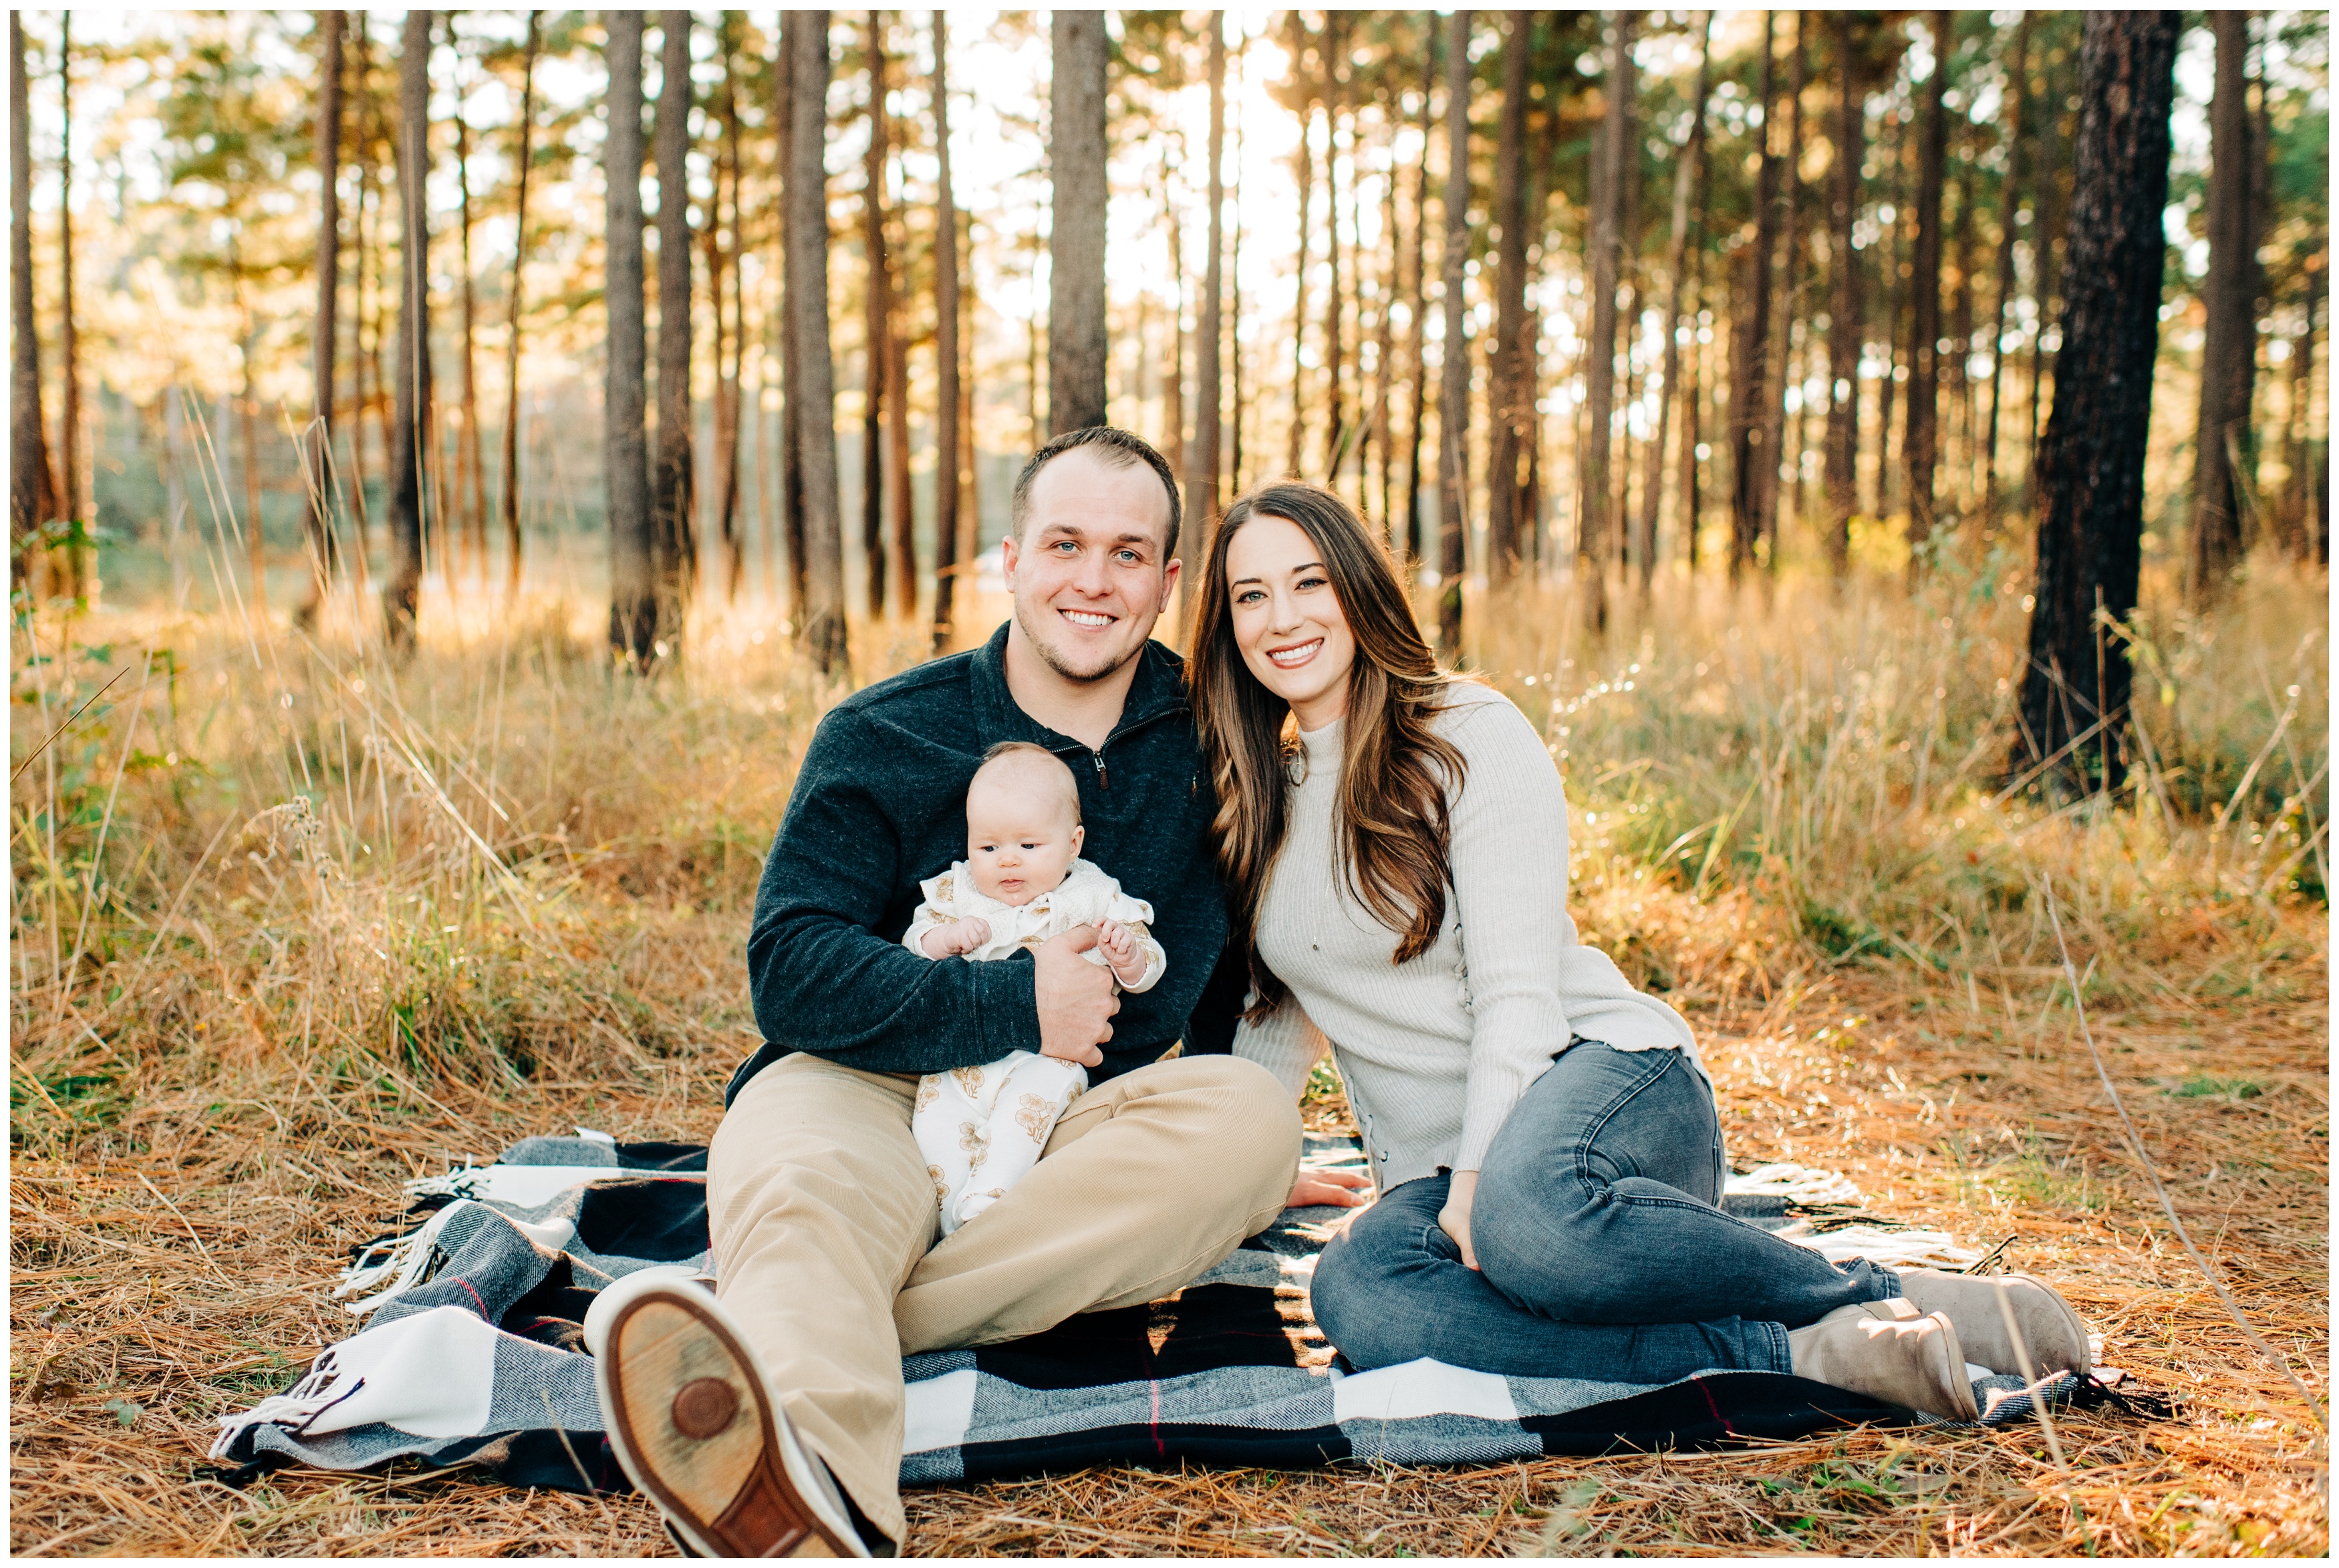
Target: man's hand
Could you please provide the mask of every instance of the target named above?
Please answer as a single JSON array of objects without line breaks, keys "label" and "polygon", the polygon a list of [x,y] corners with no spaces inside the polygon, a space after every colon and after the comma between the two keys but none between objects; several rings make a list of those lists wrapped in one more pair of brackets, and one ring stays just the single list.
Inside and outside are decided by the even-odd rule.
[{"label": "man's hand", "polygon": [[1327,1206],[1348,1208],[1363,1205],[1370,1200],[1371,1178],[1360,1172],[1328,1170],[1312,1170],[1303,1168],[1288,1198],[1286,1207],[1313,1207]]},{"label": "man's hand", "polygon": [[928,956],[935,959],[962,954],[977,950],[991,940],[991,930],[987,922],[976,915],[956,919],[929,930],[921,939],[921,945]]},{"label": "man's hand", "polygon": [[1471,1243],[1470,1218],[1479,1173],[1475,1170],[1451,1172],[1448,1199],[1437,1217],[1440,1228],[1456,1242],[1465,1266],[1474,1270],[1479,1269]]},{"label": "man's hand", "polygon": [[1097,1047],[1113,1036],[1110,1019],[1120,1010],[1113,975],[1081,956],[1097,945],[1098,932],[1084,924],[1048,941],[1035,952],[1034,990],[1042,1054],[1095,1068],[1104,1060]]},{"label": "man's hand", "polygon": [[1117,920],[1106,919],[1097,926],[1097,945],[1105,954],[1110,967],[1125,988],[1142,982],[1147,964],[1147,957],[1135,932]]}]

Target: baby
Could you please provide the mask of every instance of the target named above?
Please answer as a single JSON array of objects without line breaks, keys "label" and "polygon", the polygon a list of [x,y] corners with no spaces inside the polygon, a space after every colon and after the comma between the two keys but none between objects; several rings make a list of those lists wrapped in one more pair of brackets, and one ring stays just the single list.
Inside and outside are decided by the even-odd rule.
[{"label": "baby", "polygon": [[[1154,915],[1148,902],[1125,896],[1115,880],[1078,855],[1084,838],[1076,779],[1065,762],[1037,745],[1012,741],[992,747],[968,786],[968,858],[920,884],[924,896],[902,939],[904,946],[932,960],[994,961],[1083,925],[1093,926],[1099,941],[1084,956],[1111,969],[1124,991],[1143,991],[1156,984],[1166,966],[1166,955],[1146,929]],[[937,1191],[943,1234],[948,1235],[988,1208],[1036,1163],[1059,1118],[1088,1087],[1085,1069],[1071,1061],[1017,1050],[999,1060],[923,1078],[911,1124]]]}]

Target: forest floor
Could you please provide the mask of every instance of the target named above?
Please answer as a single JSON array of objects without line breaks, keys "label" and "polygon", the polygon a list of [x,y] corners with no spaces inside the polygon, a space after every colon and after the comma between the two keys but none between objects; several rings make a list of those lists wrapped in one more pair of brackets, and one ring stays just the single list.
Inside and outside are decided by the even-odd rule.
[{"label": "forest floor", "polygon": [[[2058,1421],[2059,1466],[2036,1427],[1954,1435],[1870,1429],[1795,1444],[1460,1469],[1342,1465],[1309,1472],[1110,1469],[909,1494],[910,1554],[1503,1555],[1617,1553],[2321,1554],[2328,1545],[2324,1444],[2294,1392],[2249,1346],[2168,1233],[2069,1023],[1976,1016],[1968,1001],[1854,973],[1722,1017],[1696,1018],[1721,1086],[1735,1158],[1788,1156],[1850,1174],[1878,1213],[1946,1229],[2058,1285],[2105,1337],[2104,1359],[2176,1406],[2166,1417],[2071,1412]],[[141,1151],[14,1163],[11,1545],[17,1553],[663,1554],[656,1514],[642,1500],[521,1493],[453,1473],[353,1477],[279,1471],[238,1492],[194,1476],[219,1415],[281,1386],[316,1347],[350,1329],[326,1296],[343,1249],[381,1228],[403,1176],[581,1121],[627,1137],[707,1138],[721,1081],[746,1042],[735,1034],[659,1068],[648,1088],[548,1083],[282,1133],[194,1100],[148,1108]],[[2255,1325],[2321,1395],[2328,1366],[2326,994],[2315,985],[2265,999],[2249,995],[2094,1012],[2089,1021],[2181,1212]]]},{"label": "forest floor", "polygon": [[[1880,1216],[1939,1228],[2057,1284],[2105,1337],[2103,1360],[2166,1404],[2065,1414],[2048,1433],[1861,1430],[1792,1444],[1461,1468],[1343,1464],[1303,1472],[1114,1468],[909,1494],[915,1554],[2321,1554],[2328,1549],[2329,923],[2323,891],[2326,585],[2269,585],[2219,620],[2162,624],[2152,775],[2125,801],[2041,809],[1995,793],[2017,617],[2007,591],[1941,606],[1782,592],[1772,609],[1659,599],[1653,634],[1573,669],[1560,605],[1480,663],[1547,730],[1574,809],[1572,902],[1585,937],[1683,1010],[1705,1044],[1736,1164],[1788,1159],[1844,1172]],[[583,1123],[627,1139],[708,1139],[728,1072],[756,1043],[741,979],[753,880],[825,693],[781,660],[751,664],[765,633],[746,617],[705,634],[691,678],[632,688],[556,606],[429,646],[412,666],[259,627],[130,617],[43,625],[14,666],[9,1545],[18,1554],[663,1554],[671,1550],[643,1500],[518,1492],[465,1473],[271,1474],[237,1491],[202,1474],[218,1417],[281,1388],[352,1324],[328,1295],[345,1251],[396,1214],[400,1180]],[[2095,1042],[2178,1212],[2258,1333],[2314,1393],[2314,1409],[2239,1330],[2172,1230],[2095,1072],[2053,931],[2067,928]],[[917,657],[906,646],[855,651],[864,672]]]}]

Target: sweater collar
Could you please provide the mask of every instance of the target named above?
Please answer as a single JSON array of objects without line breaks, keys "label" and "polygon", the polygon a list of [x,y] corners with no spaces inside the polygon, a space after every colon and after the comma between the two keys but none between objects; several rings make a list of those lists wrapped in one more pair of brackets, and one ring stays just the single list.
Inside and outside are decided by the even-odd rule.
[{"label": "sweater collar", "polygon": [[[1022,710],[1013,698],[1006,678],[1004,656],[1011,624],[1003,622],[985,643],[972,652],[972,695],[981,733],[988,745],[1005,740],[1031,740],[1052,751],[1086,747],[1079,741],[1046,726]],[[1150,637],[1138,651],[1136,670],[1120,715],[1106,742],[1164,717],[1189,710],[1183,677],[1183,661],[1172,649]]]}]

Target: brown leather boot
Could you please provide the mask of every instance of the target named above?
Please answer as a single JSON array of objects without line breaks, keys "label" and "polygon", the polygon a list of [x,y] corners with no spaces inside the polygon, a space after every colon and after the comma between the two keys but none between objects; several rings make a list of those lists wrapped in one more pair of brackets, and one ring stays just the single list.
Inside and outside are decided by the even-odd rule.
[{"label": "brown leather boot", "polygon": [[1812,1325],[1789,1332],[1792,1372],[1797,1376],[1919,1412],[1969,1421],[1979,1416],[1956,1327],[1944,1314],[1922,1314],[1906,1299],[1844,1306]]},{"label": "brown leather boot", "polygon": [[1980,1364],[2002,1374],[2021,1375],[2024,1369],[1999,1300],[2002,1292],[2028,1353],[2032,1376],[2042,1379],[2065,1371],[2085,1378],[2092,1365],[2087,1326],[2066,1300],[2043,1282],[2028,1275],[1970,1276],[1919,1268],[1899,1274],[1904,1295],[1922,1311],[1946,1313],[1955,1326],[1966,1352]]},{"label": "brown leather boot", "polygon": [[657,1506],[678,1542],[703,1556],[869,1556],[820,1460],[799,1445],[750,1350],[713,1294],[693,1282],[636,1274],[605,1290],[587,1327],[607,1434],[627,1476]]}]

